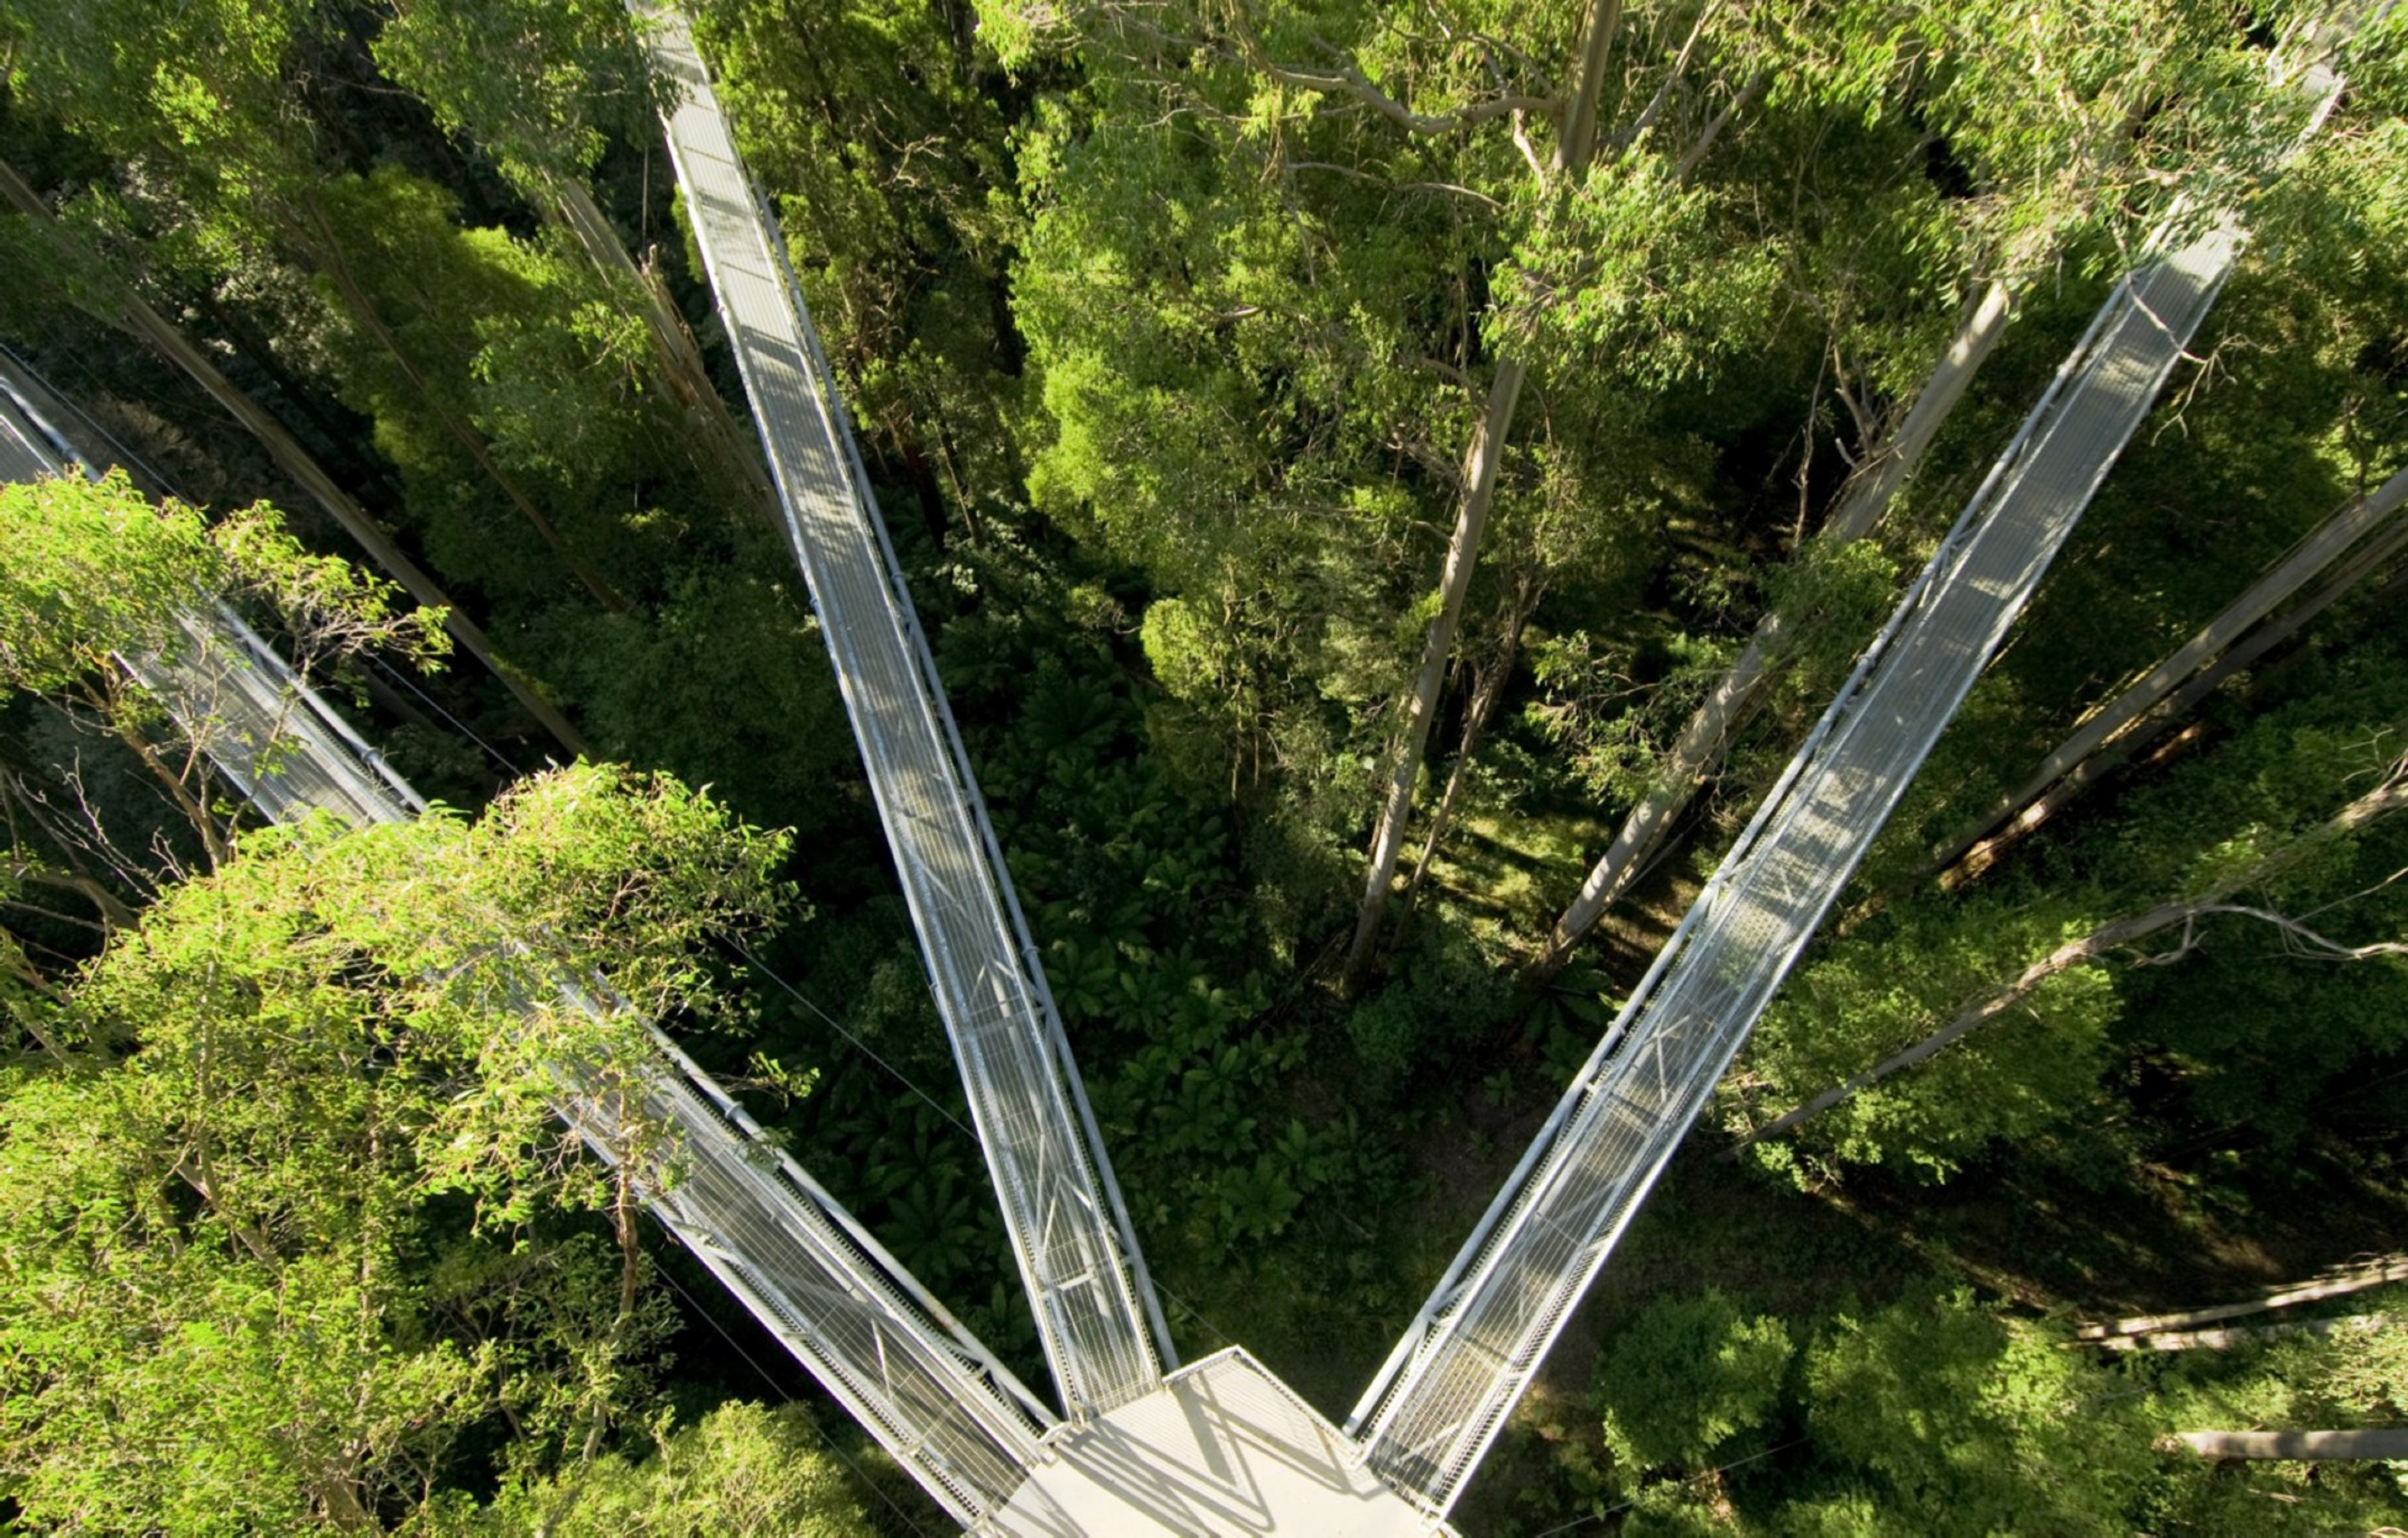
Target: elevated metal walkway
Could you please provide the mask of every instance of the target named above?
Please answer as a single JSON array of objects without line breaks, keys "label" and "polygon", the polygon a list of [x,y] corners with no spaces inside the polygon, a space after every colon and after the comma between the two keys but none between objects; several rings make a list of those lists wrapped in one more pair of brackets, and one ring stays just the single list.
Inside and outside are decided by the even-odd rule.
[{"label": "elevated metal walkway", "polygon": [[[1364,1438],[1371,1467],[1434,1514],[1448,1510],[1714,1087],[2149,409],[2231,268],[2243,237],[2231,220],[2121,281],[1641,981],[1356,1407],[1347,1429]],[[2294,147],[2318,127],[2340,90],[2329,52],[2347,28],[2337,23],[2307,32],[2270,66],[2295,90],[2308,120]]]},{"label": "elevated metal walkway", "polygon": [[750,396],[787,525],[857,737],[1047,1358],[1074,1422],[1155,1392],[1175,1354],[1049,989],[835,388],[770,214],[747,178],[683,16],[674,8],[631,0],[657,69],[682,96],[666,120],[667,137],[698,244]]},{"label": "elevated metal walkway", "polygon": [[[650,1208],[953,1517],[967,1527],[985,1526],[1021,1495],[1054,1416],[686,1056],[655,1029],[656,1056],[644,1079],[647,1114],[676,1128],[675,1170],[646,1171]],[[322,697],[297,681],[281,658],[226,609],[197,606],[187,625],[194,646],[179,658],[129,664],[177,716],[219,747],[218,765],[268,814],[282,821],[322,811],[356,826],[409,819],[425,804]],[[82,458],[34,404],[40,385],[0,369],[0,480],[22,481],[84,468]],[[569,1093],[558,1104],[565,1120],[608,1157],[614,1113],[604,1102]],[[563,987],[580,1007],[595,1008],[599,988]]]},{"label": "elevated metal walkway", "polygon": [[1575,1304],[2007,629],[2162,384],[2230,266],[2236,238],[2223,230],[2122,283],[1647,973],[1359,1405],[1354,1418],[1383,1475],[1444,1511],[1499,1430]]}]

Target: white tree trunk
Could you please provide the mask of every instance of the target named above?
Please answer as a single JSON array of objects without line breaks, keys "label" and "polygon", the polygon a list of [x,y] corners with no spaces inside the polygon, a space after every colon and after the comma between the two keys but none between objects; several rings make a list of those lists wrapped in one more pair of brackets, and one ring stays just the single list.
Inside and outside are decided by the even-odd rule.
[{"label": "white tree trunk", "polygon": [[[2014,819],[1942,874],[1942,886],[1954,887],[1979,875],[2007,849],[2150,745],[2210,695],[2286,640],[2366,578],[2408,549],[2408,523],[2401,523],[2339,565],[2326,582],[2293,608],[2261,625],[2185,684],[2122,736],[2085,760],[2029,804]],[[2396,576],[2384,591],[2395,591],[2400,580]]]},{"label": "white tree trunk", "polygon": [[1527,369],[1518,359],[1501,359],[1465,466],[1465,487],[1441,576],[1439,613],[1432,620],[1398,735],[1392,765],[1369,853],[1365,888],[1340,987],[1351,993],[1368,969],[1411,815],[1412,798],[1445,671],[1454,645],[1512,416]]},{"label": "white tree trunk", "polygon": [[2393,1255],[2375,1261],[2327,1272],[2314,1281],[2280,1286],[2255,1300],[2155,1315],[2128,1317],[2107,1323],[2081,1327],[2076,1332],[2078,1340],[2106,1344],[2117,1338],[2142,1337],[2164,1331],[2191,1330],[2234,1318],[2349,1295],[2408,1279],[2408,1255]]},{"label": "white tree trunk", "polygon": [[2187,1449],[2204,1458],[2259,1460],[2366,1460],[2408,1459],[2408,1428],[2349,1430],[2264,1431],[2200,1430],[2181,1433],[2159,1441],[2161,1450]]},{"label": "white tree trunk", "polygon": [[2327,1335],[2337,1330],[2364,1330],[2386,1323],[2385,1315],[2363,1315],[2254,1326],[2153,1332],[2109,1337],[2086,1344],[2112,1353],[2222,1350],[2300,1335]]},{"label": "white tree trunk", "polygon": [[[2049,979],[2074,968],[2095,964],[2115,948],[2195,921],[2222,908],[2224,898],[2266,880],[2310,849],[2352,833],[2381,817],[2408,807],[2408,760],[2383,783],[2344,807],[2330,819],[2247,867],[2218,881],[2196,898],[2170,903],[2108,924],[2061,946],[1965,1009],[1942,1028],[1744,1136],[1719,1157],[1727,1161],[1749,1144],[1782,1135],[1865,1088],[1931,1057],[1964,1036],[2014,1010]],[[2389,952],[2395,947],[2376,946],[2367,950]]]}]

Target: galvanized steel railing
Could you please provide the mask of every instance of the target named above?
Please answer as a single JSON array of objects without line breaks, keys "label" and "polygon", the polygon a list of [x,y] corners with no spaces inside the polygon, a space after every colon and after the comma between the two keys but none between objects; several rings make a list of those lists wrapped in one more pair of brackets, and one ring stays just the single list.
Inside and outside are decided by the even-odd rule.
[{"label": "galvanized steel railing", "polygon": [[656,67],[681,97],[667,118],[667,137],[696,237],[752,406],[786,522],[858,740],[1048,1361],[1075,1420],[1151,1393],[1176,1357],[1054,1002],[835,388],[770,214],[745,174],[682,14],[633,0]]},{"label": "galvanized steel railing", "polygon": [[[1054,1422],[1050,1412],[694,1062],[655,1029],[656,1057],[639,1077],[643,1115],[673,1129],[674,1152],[642,1176],[649,1208],[958,1521],[975,1527],[1007,1507],[1041,1454],[1038,1440]],[[194,645],[188,656],[132,664],[136,674],[212,752],[213,760],[270,816],[283,821],[321,810],[355,825],[406,820],[424,808],[419,795],[252,631],[222,607],[185,621]],[[9,379],[0,375],[0,481],[60,473],[79,461]],[[569,1089],[557,1103],[565,1120],[608,1158],[621,1115],[605,1099]],[[564,993],[579,1008],[608,1008],[602,989],[564,984]]]}]

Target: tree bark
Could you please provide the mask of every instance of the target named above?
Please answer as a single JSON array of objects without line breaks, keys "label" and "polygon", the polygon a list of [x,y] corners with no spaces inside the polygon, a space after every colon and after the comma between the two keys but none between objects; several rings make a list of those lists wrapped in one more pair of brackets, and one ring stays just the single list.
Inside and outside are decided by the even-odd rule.
[{"label": "tree bark", "polygon": [[1598,106],[1606,64],[1620,23],[1623,0],[1592,0],[1584,29],[1579,87],[1560,136],[1555,158],[1558,170],[1584,173],[1595,154],[1598,129]]},{"label": "tree bark", "polygon": [[[256,438],[280,469],[306,491],[368,557],[422,605],[444,611],[446,630],[461,647],[494,674],[527,711],[573,756],[588,753],[587,745],[564,714],[538,693],[531,681],[494,655],[489,639],[443,591],[330,476],[277,419],[221,373],[188,338],[128,287],[122,291],[121,323],[200,386],[217,404]],[[50,223],[56,216],[11,166],[0,161],[0,196],[36,220]]]},{"label": "tree bark", "polygon": [[1371,846],[1364,894],[1342,976],[1341,990],[1353,993],[1368,969],[1402,845],[1439,693],[1458,629],[1463,601],[1476,563],[1477,548],[1491,504],[1505,439],[1527,369],[1518,359],[1501,359],[1465,466],[1465,490],[1441,574],[1440,611],[1430,625],[1392,758],[1392,766]]},{"label": "tree bark", "polygon": [[2329,1272],[2311,1282],[2281,1286],[2256,1300],[2156,1315],[2130,1317],[2076,1330],[2078,1340],[2104,1343],[2112,1339],[2186,1330],[2303,1303],[2323,1301],[2408,1279],[2408,1255],[2394,1255],[2372,1262]]},{"label": "tree bark", "polygon": [[2040,820],[2029,816],[2034,805],[2051,786],[2133,726],[2257,624],[2337,562],[2408,502],[2408,469],[2339,510],[2261,576],[2219,614],[2152,667],[2043,758],[2022,785],[1986,807],[1976,820],[1933,853],[1926,876],[1951,868],[1979,845],[1994,838],[2010,820],[2027,826]]},{"label": "tree bark", "polygon": [[[2183,686],[2125,735],[2086,759],[1992,838],[1970,850],[1963,859],[1941,875],[1942,886],[1951,890],[1979,877],[2014,846],[2086,792],[2147,750],[2213,693],[2281,645],[2389,558],[2408,550],[2408,525],[2401,525],[2349,562],[2300,605],[2260,626]],[[2376,602],[2397,594],[2401,577],[2396,576],[2375,594]],[[2172,752],[2199,732],[2196,724],[2161,753]]]},{"label": "tree bark", "polygon": [[[1540,987],[1561,970],[1572,952],[1652,863],[1684,812],[1716,772],[1736,734],[1758,707],[1780,658],[1787,625],[1777,609],[1763,616],[1745,648],[1696,712],[1660,765],[1652,787],[1628,815],[1524,972],[1526,984]],[[1817,539],[1832,546],[1865,537],[1914,469],[2007,326],[2012,293],[2003,282],[1992,284],[1966,315],[1945,355],[1895,434],[1856,471]]]},{"label": "tree bark", "polygon": [[2362,1315],[2243,1327],[2159,1331],[2108,1337],[2082,1344],[2113,1353],[2221,1350],[2299,1335],[2326,1335],[2336,1330],[2373,1327],[2384,1322],[2384,1315]]},{"label": "tree bark", "polygon": [[2188,1450],[2204,1458],[2258,1460],[2366,1460],[2408,1459],[2408,1429],[2376,1429],[2347,1430],[2278,1431],[2202,1430],[2185,1432],[2158,1441],[2160,1451]]},{"label": "tree bark", "polygon": [[1409,909],[1429,872],[1436,850],[1450,823],[1470,765],[1504,693],[1518,656],[1518,643],[1542,591],[1541,583],[1529,582],[1516,597],[1498,652],[1488,662],[1476,668],[1459,742],[1441,797],[1434,812],[1402,896]]},{"label": "tree bark", "polygon": [[2114,949],[2192,922],[2222,909],[2224,899],[2273,875],[2311,849],[2353,833],[2375,820],[2408,806],[2408,761],[2381,785],[2347,805],[2328,821],[2241,870],[2217,881],[2197,898],[2158,906],[2144,913],[2115,920],[2059,947],[1963,1010],[1944,1028],[1742,1137],[1718,1157],[1727,1162],[1750,1144],[1784,1134],[1867,1087],[1929,1058],[1956,1041],[2020,1006],[2047,980],[2074,968],[2096,964]]}]

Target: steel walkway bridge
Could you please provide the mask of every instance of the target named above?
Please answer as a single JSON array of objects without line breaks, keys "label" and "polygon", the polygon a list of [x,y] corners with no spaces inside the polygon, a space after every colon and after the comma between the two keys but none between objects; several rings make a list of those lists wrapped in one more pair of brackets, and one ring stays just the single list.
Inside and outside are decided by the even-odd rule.
[{"label": "steel walkway bridge", "polygon": [[[1002,863],[773,218],[744,173],[685,21],[673,7],[632,0],[658,68],[681,94],[666,124],[682,187],[911,904],[1034,1307],[1073,1422],[1046,1438],[1058,1459],[1035,1473],[1028,1488],[1093,1532],[1412,1531],[1437,1530],[1612,1246],[2153,401],[2230,268],[2241,237],[2227,223],[2129,276],[2116,289],[1639,988],[1357,1407],[1340,1462],[1401,1501],[1370,1500],[1340,1527],[1275,1502],[1175,1514],[1165,1502],[1195,1468],[1107,1452],[1105,1438],[1199,1387],[1198,1368],[1156,1378],[1170,1347]],[[2319,122],[2338,84],[2322,65],[2306,71],[2302,93]],[[1018,1508],[999,1525],[1024,1531]]]},{"label": "steel walkway bridge", "polygon": [[1382,1474],[1443,1510],[1490,1444],[1576,1303],[2009,626],[2170,372],[2229,267],[2236,242],[2222,230],[2126,281],[1924,570],[1644,977],[1357,1408],[1354,1422]]},{"label": "steel walkway bridge", "polygon": [[[818,1184],[770,1142],[754,1120],[666,1037],[653,1032],[657,1056],[643,1077],[643,1114],[673,1128],[681,1155],[671,1179],[647,1171],[649,1208],[963,1526],[985,1526],[1021,1494],[1054,1416]],[[270,817],[284,821],[323,812],[356,826],[408,819],[425,804],[315,691],[299,683],[280,655],[224,607],[198,603],[185,625],[191,645],[170,658],[128,659],[127,666],[212,753],[220,769]],[[85,458],[51,423],[65,418],[37,381],[0,370],[0,481],[24,481],[83,470]],[[565,1119],[598,1150],[608,1150],[617,1114],[608,1103],[569,1091],[558,1105]],[[580,1007],[593,1008],[600,988],[564,988]],[[1030,1531],[1072,1531],[1057,1522]]]},{"label": "steel walkway bridge", "polygon": [[[1448,1510],[1713,1089],[2160,392],[2236,261],[2243,233],[2229,218],[2121,280],[1631,995],[1357,1405],[1346,1429],[1365,1441],[1374,1471],[1429,1512]],[[2341,87],[2327,61],[2338,29],[2313,32],[2271,67],[2292,86],[2307,121],[2293,149],[2321,125]]]},{"label": "steel walkway bridge", "polygon": [[1074,1422],[1126,1405],[1157,1390],[1175,1352],[1033,943],[836,391],[768,209],[747,177],[682,14],[634,1],[656,67],[681,97],[665,124],[694,231],[752,406],[796,555],[807,582],[883,823],[1048,1362]]}]

